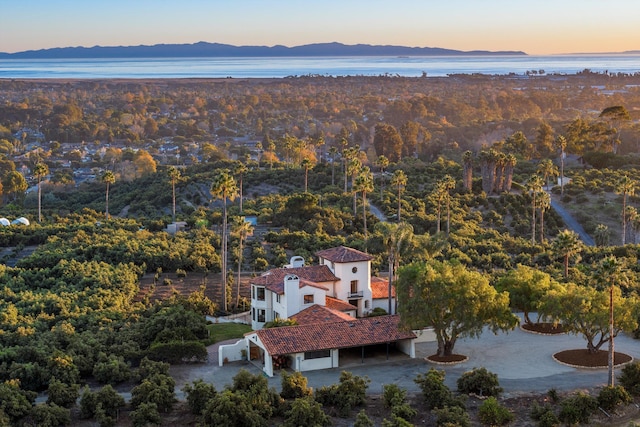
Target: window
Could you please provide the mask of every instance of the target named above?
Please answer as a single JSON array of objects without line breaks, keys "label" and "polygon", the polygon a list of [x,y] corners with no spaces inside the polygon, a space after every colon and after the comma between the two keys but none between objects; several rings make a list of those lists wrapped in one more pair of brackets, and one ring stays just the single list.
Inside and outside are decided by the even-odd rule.
[{"label": "window", "polygon": [[256,297],[255,299],[259,301],[264,301],[265,299],[265,289],[262,287],[256,287]]},{"label": "window", "polygon": [[256,321],[257,320],[256,317],[256,309],[254,308],[252,308],[252,320]]},{"label": "window", "polygon": [[369,300],[365,300],[364,303],[364,307],[365,309],[369,309]]},{"label": "window", "polygon": [[304,304],[313,304],[314,302],[314,295],[312,294],[308,294],[303,296],[303,300]]},{"label": "window", "polygon": [[281,302],[281,296],[280,294],[276,294],[276,302],[279,303]]},{"label": "window", "polygon": [[349,291],[353,294],[357,293],[358,291],[358,281],[356,280],[352,280],[350,283],[350,287],[351,291]]},{"label": "window", "polygon": [[331,351],[329,350],[320,350],[318,351],[313,351],[305,352],[304,354],[304,358],[305,360],[322,358],[327,358],[331,356]]},{"label": "window", "polygon": [[357,267],[354,266],[352,269],[352,273],[355,273],[353,274],[357,273],[358,270]]},{"label": "window", "polygon": [[280,316],[278,312],[276,310],[275,312],[274,310],[273,315],[274,320],[276,320],[280,318]]},{"label": "window", "polygon": [[257,312],[257,321],[260,322],[265,322],[265,310],[263,309],[258,309]]}]

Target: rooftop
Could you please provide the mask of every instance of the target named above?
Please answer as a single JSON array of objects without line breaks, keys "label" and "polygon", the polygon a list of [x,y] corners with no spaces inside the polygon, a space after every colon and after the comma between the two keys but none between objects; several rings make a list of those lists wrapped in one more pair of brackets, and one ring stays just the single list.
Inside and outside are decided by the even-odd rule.
[{"label": "rooftop", "polygon": [[291,319],[293,319],[300,325],[305,325],[323,323],[329,323],[347,320],[354,320],[354,318],[343,312],[316,304],[315,304],[310,307],[292,316]]},{"label": "rooftop", "polygon": [[365,253],[354,249],[342,246],[332,248],[320,251],[316,253],[317,256],[333,262],[340,263],[344,263],[365,261],[369,261],[374,258],[370,255]]},{"label": "rooftop", "polygon": [[321,288],[326,290],[327,288],[317,284],[324,282],[335,282],[339,280],[326,265],[315,265],[309,266],[293,268],[285,268],[273,269],[268,271],[262,275],[253,279],[251,284],[260,286],[264,286],[270,290],[279,294],[284,294],[284,278],[288,275],[292,274],[300,277],[300,286],[308,285]]}]

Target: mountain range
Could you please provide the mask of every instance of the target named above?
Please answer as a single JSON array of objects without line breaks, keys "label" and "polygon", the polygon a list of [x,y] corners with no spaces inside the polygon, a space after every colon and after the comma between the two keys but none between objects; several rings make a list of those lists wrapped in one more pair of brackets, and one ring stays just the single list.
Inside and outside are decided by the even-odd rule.
[{"label": "mountain range", "polygon": [[217,43],[200,42],[192,44],[167,44],[128,46],[120,46],[68,47],[25,51],[13,53],[0,53],[0,59],[53,59],[64,58],[73,59],[96,58],[160,58],[191,57],[293,57],[322,56],[450,56],[473,55],[527,55],[521,51],[486,51],[480,50],[466,51],[429,47],[413,47],[386,45],[372,45],[366,44],[346,45],[338,42],[310,44],[292,47],[288,47],[280,45],[272,46],[237,46]]}]

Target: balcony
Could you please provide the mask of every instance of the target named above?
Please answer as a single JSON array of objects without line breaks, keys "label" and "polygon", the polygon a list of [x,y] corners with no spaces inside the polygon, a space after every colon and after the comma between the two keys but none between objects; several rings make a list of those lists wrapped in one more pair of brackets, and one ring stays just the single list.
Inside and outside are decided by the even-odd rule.
[{"label": "balcony", "polygon": [[363,291],[357,291],[355,292],[350,292],[348,293],[348,297],[349,299],[358,298],[362,298],[363,296]]}]

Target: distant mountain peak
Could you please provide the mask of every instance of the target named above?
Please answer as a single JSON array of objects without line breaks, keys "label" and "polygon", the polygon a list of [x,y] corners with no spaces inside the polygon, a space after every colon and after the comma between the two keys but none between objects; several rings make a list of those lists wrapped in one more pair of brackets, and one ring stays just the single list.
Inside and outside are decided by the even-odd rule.
[{"label": "distant mountain peak", "polygon": [[65,58],[73,59],[96,58],[158,58],[181,57],[293,57],[316,56],[450,56],[473,55],[527,55],[521,51],[462,51],[442,48],[426,47],[413,47],[389,45],[376,45],[364,44],[348,45],[337,42],[317,43],[291,47],[280,45],[270,46],[238,46],[200,41],[192,44],[166,44],[126,46],[67,47],[25,51],[14,53],[0,53],[0,58],[11,59],[42,59]]}]

